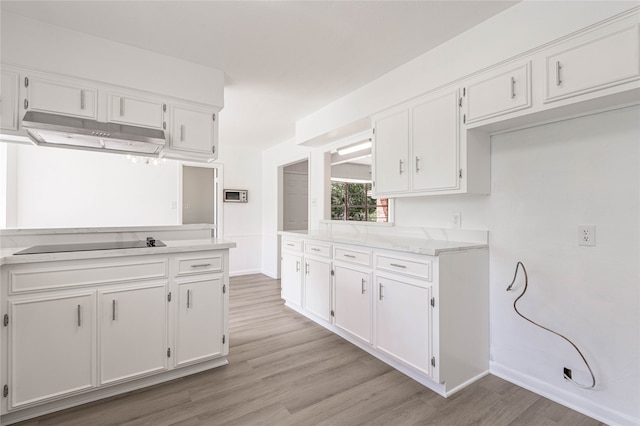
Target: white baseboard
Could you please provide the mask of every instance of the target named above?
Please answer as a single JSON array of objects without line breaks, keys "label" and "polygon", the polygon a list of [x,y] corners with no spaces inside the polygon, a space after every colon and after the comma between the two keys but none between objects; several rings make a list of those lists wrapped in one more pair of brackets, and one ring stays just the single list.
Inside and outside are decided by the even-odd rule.
[{"label": "white baseboard", "polygon": [[540,395],[548,399],[572,409],[585,415],[612,426],[640,426],[640,419],[632,417],[596,403],[591,400],[582,397],[562,390],[538,379],[524,374],[492,361],[490,364],[490,373],[494,375]]},{"label": "white baseboard", "polygon": [[246,269],[248,270],[244,270],[230,271],[229,274],[230,277],[247,275],[258,274],[262,272],[260,269]]}]

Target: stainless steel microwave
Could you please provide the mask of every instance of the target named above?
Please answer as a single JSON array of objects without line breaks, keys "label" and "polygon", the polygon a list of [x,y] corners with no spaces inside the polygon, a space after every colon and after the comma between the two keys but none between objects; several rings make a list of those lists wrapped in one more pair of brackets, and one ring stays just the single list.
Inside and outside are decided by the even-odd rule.
[{"label": "stainless steel microwave", "polygon": [[223,198],[224,202],[231,202],[248,203],[248,190],[243,190],[223,189]]}]

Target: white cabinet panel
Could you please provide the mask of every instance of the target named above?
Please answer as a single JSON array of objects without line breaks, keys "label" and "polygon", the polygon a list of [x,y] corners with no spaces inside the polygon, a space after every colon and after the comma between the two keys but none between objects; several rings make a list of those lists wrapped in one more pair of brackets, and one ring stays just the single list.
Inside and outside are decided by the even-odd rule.
[{"label": "white cabinet panel", "polygon": [[224,346],[222,341],[224,332],[224,305],[223,290],[224,280],[222,276],[217,276],[182,282],[178,283],[179,290],[177,303],[178,309],[177,316],[175,365],[180,366],[218,357],[222,355]]},{"label": "white cabinet panel", "polygon": [[331,261],[305,258],[305,268],[304,307],[305,309],[328,322],[330,320],[331,300]]},{"label": "white cabinet panel", "polygon": [[211,155],[215,154],[216,146],[216,128],[217,122],[215,114],[209,110],[199,109],[195,108],[174,106],[172,109],[172,130],[170,146],[172,150],[187,151],[202,154]]},{"label": "white cabinet panel", "polygon": [[433,191],[459,188],[459,123],[458,90],[433,98],[427,99],[413,106],[411,123],[413,160],[412,189],[416,191]]},{"label": "white cabinet panel", "polygon": [[109,106],[108,111],[109,115],[107,119],[111,122],[154,128],[163,129],[164,119],[164,112],[166,109],[166,104],[158,99],[154,100],[114,93],[109,93],[108,98],[108,102]]},{"label": "white cabinet panel", "polygon": [[545,56],[545,102],[561,99],[616,85],[636,77],[640,74],[638,25],[634,25],[576,45],[573,41],[552,50],[556,53]]},{"label": "white cabinet panel", "polygon": [[74,81],[61,78],[59,79],[49,79],[37,77],[28,77],[24,84],[27,86],[28,100],[28,109],[38,111],[76,116],[86,118],[97,119],[97,89],[93,87]]},{"label": "white cabinet panel", "polygon": [[19,73],[2,68],[1,72],[0,103],[1,110],[0,119],[0,128],[4,130],[9,130],[18,131],[18,112],[19,108],[18,104],[19,78]]},{"label": "white cabinet panel", "polygon": [[343,266],[335,266],[335,325],[348,332],[367,343],[371,343],[371,273],[361,271]]},{"label": "white cabinet panel", "polygon": [[505,114],[532,107],[531,89],[530,62],[521,65],[504,67],[494,70],[490,74],[468,84],[465,89],[466,107],[466,124],[470,124]]},{"label": "white cabinet panel", "polygon": [[9,405],[10,409],[61,397],[73,393],[93,388],[95,381],[94,371],[95,359],[95,349],[94,293],[90,292],[36,299],[15,299],[9,302]]},{"label": "white cabinet panel", "polygon": [[376,306],[376,347],[380,350],[409,365],[431,376],[431,352],[432,332],[430,302],[431,296],[431,285],[426,287],[414,285],[402,281],[381,277],[377,277],[378,292]]},{"label": "white cabinet panel", "polygon": [[302,274],[303,260],[301,255],[292,253],[285,253],[282,254],[281,279],[281,297],[288,302],[301,306],[302,304]]},{"label": "white cabinet panel", "polygon": [[374,179],[375,191],[376,195],[404,192],[409,191],[409,164],[407,164],[409,153],[409,110],[405,109],[376,119],[375,124],[374,167]]},{"label": "white cabinet panel", "polygon": [[149,286],[101,292],[99,296],[100,304],[100,384],[106,384],[160,371],[167,369],[167,331],[166,282]]}]

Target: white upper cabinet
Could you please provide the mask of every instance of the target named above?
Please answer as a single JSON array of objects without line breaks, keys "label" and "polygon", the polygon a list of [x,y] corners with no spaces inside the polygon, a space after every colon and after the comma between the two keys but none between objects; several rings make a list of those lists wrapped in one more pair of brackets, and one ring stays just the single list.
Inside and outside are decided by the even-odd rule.
[{"label": "white upper cabinet", "polygon": [[409,143],[409,109],[403,109],[375,118],[375,136],[373,177],[375,194],[383,194],[407,192],[409,188],[408,153]]},{"label": "white upper cabinet", "polygon": [[0,94],[0,105],[1,109],[0,122],[0,128],[4,130],[18,131],[18,101],[19,79],[19,74],[11,70],[7,70],[3,68],[1,72],[0,83],[1,81]]},{"label": "white upper cabinet", "polygon": [[166,152],[166,157],[171,158],[182,159],[185,155],[189,155],[197,157],[203,157],[210,160],[217,158],[217,135],[218,123],[217,110],[193,105],[173,105],[171,109],[171,135],[169,143],[169,148]]},{"label": "white upper cabinet", "polygon": [[24,85],[26,89],[25,110],[30,110],[74,116],[95,119],[97,118],[97,110],[98,92],[97,88],[80,81],[62,78],[51,79],[42,77],[28,76],[24,80]]},{"label": "white upper cabinet", "polygon": [[524,64],[515,66],[511,64],[494,70],[490,73],[468,83],[464,90],[463,95],[466,99],[466,115],[464,121],[468,124],[531,107],[532,103],[531,94],[531,64],[529,60]]},{"label": "white upper cabinet", "polygon": [[145,127],[162,129],[166,127],[165,120],[166,103],[160,100],[154,99],[150,99],[117,93],[108,93],[108,121],[111,122]]},{"label": "white upper cabinet", "polygon": [[544,101],[549,102],[594,91],[621,84],[636,78],[640,75],[638,23],[636,23],[607,34],[598,34],[587,39],[571,40],[552,49],[545,55],[545,86]]},{"label": "white upper cabinet", "polygon": [[459,163],[460,159],[459,140],[459,124],[458,91],[456,90],[437,97],[426,99],[412,107],[411,144],[413,161],[410,166],[412,171],[412,187],[414,191],[432,191],[457,189],[459,185]]}]

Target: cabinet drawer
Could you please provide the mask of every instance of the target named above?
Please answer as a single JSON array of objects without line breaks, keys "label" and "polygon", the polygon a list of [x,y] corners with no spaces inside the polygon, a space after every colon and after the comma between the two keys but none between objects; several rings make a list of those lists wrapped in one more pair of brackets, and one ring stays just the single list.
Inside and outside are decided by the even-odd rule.
[{"label": "cabinet drawer", "polygon": [[305,242],[304,249],[305,253],[318,256],[329,258],[331,257],[331,245],[320,244],[312,242]]},{"label": "cabinet drawer", "polygon": [[303,248],[303,244],[302,240],[298,240],[282,239],[282,249],[284,250],[302,252]]},{"label": "cabinet drawer", "polygon": [[376,257],[376,268],[382,270],[414,276],[424,280],[431,281],[432,277],[432,261],[419,262],[417,261],[380,255]]},{"label": "cabinet drawer", "polygon": [[63,288],[103,284],[109,284],[127,281],[149,279],[166,278],[168,275],[167,258],[158,259],[142,259],[138,261],[120,262],[90,262],[72,265],[39,267],[17,268],[9,271],[10,292],[15,293],[48,290]]},{"label": "cabinet drawer", "polygon": [[196,257],[182,258],[178,260],[178,271],[177,275],[186,275],[213,272],[223,272],[223,254],[209,254]]},{"label": "cabinet drawer", "polygon": [[362,252],[344,248],[336,247],[335,249],[334,260],[338,260],[368,266],[370,266],[371,262],[371,257],[369,252]]}]

